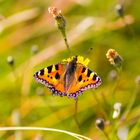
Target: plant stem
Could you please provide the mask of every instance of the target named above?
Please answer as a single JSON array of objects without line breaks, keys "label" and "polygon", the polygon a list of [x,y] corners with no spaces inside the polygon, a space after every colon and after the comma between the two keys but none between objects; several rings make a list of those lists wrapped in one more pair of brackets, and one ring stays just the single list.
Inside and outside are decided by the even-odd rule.
[{"label": "plant stem", "polygon": [[80,126],[79,122],[77,118],[77,114],[78,104],[78,98],[76,98],[75,105],[75,109],[74,118],[79,130],[80,130]]},{"label": "plant stem", "polygon": [[0,127],[0,131],[6,131],[21,130],[31,130],[29,131],[34,130],[41,131],[39,130],[44,131],[51,131],[63,133],[67,134],[76,138],[80,140],[85,140],[83,139],[88,140],[92,140],[92,139],[82,135],[75,133],[64,130],[57,129],[51,128],[37,127],[30,127],[26,126],[22,127],[23,126],[19,127]]},{"label": "plant stem", "polygon": [[[97,93],[93,93],[93,96],[96,102],[97,102],[97,107],[98,105],[101,110],[105,118],[108,118],[108,115],[105,110],[105,107],[98,98],[96,94]],[[93,89],[92,91],[94,91]]]},{"label": "plant stem", "polygon": [[107,140],[111,140],[110,139],[107,133],[103,130],[104,131],[102,131]]},{"label": "plant stem", "polygon": [[137,95],[139,92],[139,87],[136,87],[133,94],[132,93],[132,98],[131,96],[130,101],[126,109],[126,110],[122,116],[122,117],[124,120],[130,111],[136,99]]}]

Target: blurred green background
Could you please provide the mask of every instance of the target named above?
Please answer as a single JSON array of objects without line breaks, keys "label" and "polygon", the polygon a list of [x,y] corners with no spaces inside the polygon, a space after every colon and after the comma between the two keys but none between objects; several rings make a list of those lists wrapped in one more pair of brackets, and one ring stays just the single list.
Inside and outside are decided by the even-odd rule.
[{"label": "blurred green background", "polygon": [[[40,1],[30,0],[26,1],[22,0],[0,0],[0,127],[9,126],[31,126],[48,127],[66,130],[84,135],[96,140],[102,140],[106,139],[115,140],[140,140],[140,103],[139,89],[140,81],[140,40],[139,42],[140,34],[140,16],[139,11],[140,0],[66,0],[38,0]],[[54,6],[61,10],[67,22],[67,26],[66,26],[68,42],[72,51],[71,56],[76,55],[81,55],[85,57],[86,52],[91,48],[94,48],[87,56],[90,60],[88,67],[98,73],[102,80],[102,85],[96,90],[91,90],[85,91],[83,95],[79,96],[77,118],[80,125],[80,131],[74,119],[75,107],[75,100],[71,99],[51,96],[51,92],[44,86],[35,82],[33,75],[35,72],[49,65],[57,63],[70,56],[67,50],[60,32],[55,25],[55,21],[52,16],[48,13],[48,7]],[[31,131],[0,131],[0,140],[51,140],[66,139],[70,140],[76,138],[64,134],[53,132]],[[106,57],[106,53],[109,48],[114,48],[120,55],[123,59],[122,71],[118,72],[108,61]],[[113,119],[112,116],[114,109],[114,104],[118,102],[122,104],[121,111],[117,119]],[[104,130],[99,130],[95,124],[97,118],[103,118],[105,127]],[[118,4],[122,5],[124,11],[123,16],[119,16],[118,10],[115,6]],[[7,62],[7,60],[12,58],[8,56],[13,56],[13,64]]]}]

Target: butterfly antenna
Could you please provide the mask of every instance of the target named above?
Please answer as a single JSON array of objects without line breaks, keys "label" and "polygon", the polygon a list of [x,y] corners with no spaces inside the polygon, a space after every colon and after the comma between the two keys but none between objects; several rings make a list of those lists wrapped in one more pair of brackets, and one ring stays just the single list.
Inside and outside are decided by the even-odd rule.
[{"label": "butterfly antenna", "polygon": [[91,46],[86,53],[85,56],[86,57],[90,54],[93,49]]}]

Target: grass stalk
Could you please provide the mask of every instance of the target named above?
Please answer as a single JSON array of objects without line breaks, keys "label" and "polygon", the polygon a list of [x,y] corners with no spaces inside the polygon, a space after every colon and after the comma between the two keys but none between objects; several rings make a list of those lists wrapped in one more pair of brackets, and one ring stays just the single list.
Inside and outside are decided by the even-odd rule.
[{"label": "grass stalk", "polygon": [[0,131],[12,131],[16,130],[14,131],[21,130],[25,130],[29,131],[27,130],[34,131],[32,130],[41,131],[50,131],[64,133],[73,137],[79,140],[85,140],[83,139],[88,140],[92,140],[92,139],[82,135],[75,133],[64,130],[57,129],[51,128],[37,127],[33,127],[23,126],[25,127],[19,126],[21,127],[2,127],[1,126]]}]

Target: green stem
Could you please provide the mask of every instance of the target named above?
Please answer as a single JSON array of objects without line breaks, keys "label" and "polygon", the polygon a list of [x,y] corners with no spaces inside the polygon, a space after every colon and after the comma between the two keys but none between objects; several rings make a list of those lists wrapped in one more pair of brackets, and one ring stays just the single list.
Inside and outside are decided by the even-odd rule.
[{"label": "green stem", "polygon": [[107,140],[111,140],[106,132],[104,130],[102,131]]},{"label": "green stem", "polygon": [[133,92],[131,99],[130,97],[130,102],[129,102],[127,107],[126,110],[122,116],[123,119],[125,119],[129,113],[132,107],[133,106],[136,99],[137,95],[139,92],[139,87],[137,86],[134,91],[134,94]]},{"label": "green stem", "polygon": [[98,98],[96,94],[97,93],[93,93],[93,96],[97,103],[97,107],[98,105],[99,107],[103,113],[106,119],[107,117],[108,119],[108,116],[106,112],[104,107]]},{"label": "green stem", "polygon": [[112,105],[114,105],[115,100],[115,96],[116,90],[120,80],[120,76],[122,72],[122,67],[116,67],[116,68],[118,72],[118,76],[116,81],[115,82],[114,86],[112,90],[112,94],[111,94],[113,98],[112,99]]},{"label": "green stem", "polygon": [[65,27],[64,29],[60,29],[61,32],[66,46],[69,52],[70,52],[70,49],[67,39]]},{"label": "green stem", "polygon": [[127,140],[132,140],[136,138],[140,132],[140,118],[135,125],[131,130],[128,135],[128,136]]},{"label": "green stem", "polygon": [[113,140],[115,136],[117,140],[119,140],[117,133],[117,132],[119,125],[119,120],[116,120],[112,130],[112,138]]},{"label": "green stem", "polygon": [[70,48],[68,43],[67,38],[64,38],[65,44],[68,50],[70,51]]},{"label": "green stem", "polygon": [[74,118],[77,126],[80,131],[80,126],[79,122],[77,118],[77,114],[78,104],[78,98],[76,98],[75,105],[75,109]]}]

